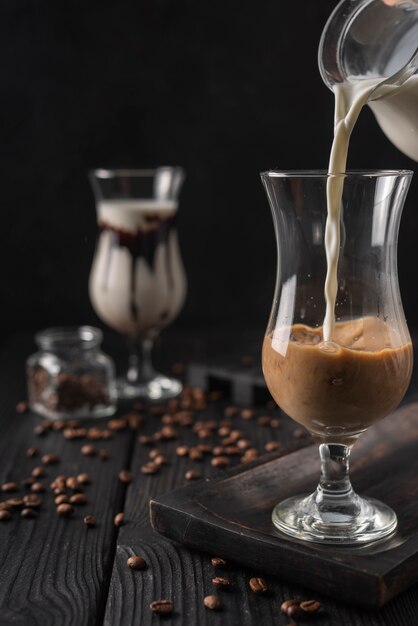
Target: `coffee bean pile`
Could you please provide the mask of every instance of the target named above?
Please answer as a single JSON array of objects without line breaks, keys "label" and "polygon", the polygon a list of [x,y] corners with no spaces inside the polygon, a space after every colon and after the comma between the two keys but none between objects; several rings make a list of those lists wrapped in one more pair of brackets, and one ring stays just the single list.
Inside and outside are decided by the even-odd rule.
[{"label": "coffee bean pile", "polygon": [[[259,414],[252,408],[242,408],[232,405],[223,408],[218,404],[213,412],[216,418],[204,416],[209,403],[218,403],[223,395],[217,391],[206,393],[201,389],[185,387],[180,396],[163,405],[151,405],[148,409],[148,427],[154,420],[158,428],[151,434],[140,434],[138,441],[145,449],[149,448],[148,458],[140,468],[140,475],[136,476],[128,469],[122,468],[118,474],[118,480],[126,485],[139,478],[156,476],[176,458],[182,458],[189,467],[184,468],[185,481],[197,480],[204,476],[204,468],[216,470],[225,469],[237,463],[247,463],[255,460],[264,452],[285,452],[285,446],[275,438],[276,431],[282,427],[282,419],[266,412]],[[31,497],[52,491],[57,514],[61,517],[72,517],[76,507],[88,505],[88,499],[84,491],[86,483],[79,480],[81,476],[67,476],[59,473],[48,485],[49,468],[60,463],[58,455],[51,453],[42,454],[35,444],[26,450],[27,457],[33,459],[40,457],[41,462],[32,469],[31,474],[20,483],[9,481],[0,485],[0,491],[7,495],[23,490],[31,492]],[[83,456],[103,462],[109,460],[109,451],[100,444],[112,439],[126,429],[138,432],[143,424],[142,403],[136,403],[132,411],[121,417],[109,419],[104,427],[86,427],[78,420],[44,420],[34,428],[34,434],[41,439],[55,432],[68,441],[80,442],[79,452]],[[42,502],[30,506],[23,498],[9,498],[0,503],[0,521],[9,521],[15,512],[20,510],[21,516],[28,519],[38,515]],[[253,421],[272,434],[272,439],[261,449],[245,435],[245,422]],[[309,439],[305,430],[298,428],[293,431],[294,440]],[[92,515],[86,515],[83,522],[90,528],[97,524]],[[16,406],[17,413],[27,412],[27,403],[23,401]],[[115,527],[123,524],[123,514],[118,514],[114,519]],[[275,403],[271,402],[267,404],[268,411],[276,408]]]},{"label": "coffee bean pile", "polygon": [[[221,392],[212,392],[206,393],[200,389],[185,388],[180,397],[169,401],[166,406],[152,406],[150,411],[159,421],[158,427],[153,434],[141,434],[138,440],[141,445],[149,448],[148,459],[140,468],[141,473],[148,476],[159,474],[173,459],[174,454],[190,463],[184,474],[184,478],[188,481],[200,479],[204,474],[203,468],[209,466],[217,470],[225,469],[240,462],[245,463],[257,460],[262,453],[287,451],[285,446],[274,438],[276,431],[282,427],[282,419],[265,413],[261,414],[250,408],[241,408],[231,405],[219,410],[221,415],[215,419],[205,416],[204,411],[210,402],[215,402],[221,399]],[[245,422],[251,421],[271,432],[272,438],[262,448],[245,436]],[[302,429],[295,429],[292,438],[309,441],[308,433]],[[276,408],[275,403],[269,403],[268,410]],[[177,447],[167,446],[170,443],[175,443]]]},{"label": "coffee bean pile", "polygon": [[[85,491],[92,482],[91,476],[86,473],[71,475],[59,474],[50,479],[51,468],[59,464],[61,460],[57,454],[53,453],[42,454],[38,446],[30,446],[26,452],[26,456],[36,461],[40,458],[37,465],[31,470],[31,475],[18,482],[9,481],[0,485],[0,493],[9,494],[20,492],[30,492],[18,497],[8,498],[0,502],[0,521],[10,521],[16,513],[26,520],[38,517],[46,501],[43,497],[52,495],[56,514],[63,519],[73,517],[76,509],[87,505],[89,501]],[[112,439],[118,431],[127,428],[134,430],[139,428],[142,417],[138,412],[130,412],[122,418],[110,419],[104,428],[93,427],[85,428],[79,420],[44,420],[33,429],[36,436],[44,438],[50,433],[60,434],[65,440],[90,440],[96,443],[84,443],[80,449],[80,454],[89,457],[96,457],[102,461],[106,461],[110,457],[107,449],[98,448],[97,442]],[[96,518],[91,513],[83,516],[83,522],[87,528],[94,528],[97,524]],[[133,479],[129,470],[120,470],[119,480],[127,484]],[[114,526],[119,527],[123,524],[124,514],[119,512],[114,519]],[[26,409],[21,401],[17,406],[17,411],[23,413]]]}]

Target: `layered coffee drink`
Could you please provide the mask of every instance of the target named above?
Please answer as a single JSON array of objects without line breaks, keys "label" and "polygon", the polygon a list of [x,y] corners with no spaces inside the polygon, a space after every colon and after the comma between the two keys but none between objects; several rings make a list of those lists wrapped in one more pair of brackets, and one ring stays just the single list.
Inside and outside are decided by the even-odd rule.
[{"label": "layered coffee drink", "polygon": [[332,342],[323,341],[323,328],[312,328],[299,323],[287,328],[278,328],[264,339],[262,358],[264,376],[271,393],[281,408],[292,418],[303,425],[322,443],[328,442],[350,444],[373,423],[384,417],[398,405],[406,392],[412,372],[413,352],[411,342],[402,341],[398,334],[379,318],[364,317],[349,321],[336,323]]},{"label": "layered coffee drink", "polygon": [[89,288],[91,301],[99,317],[114,330],[136,339],[154,336],[177,316],[185,300],[187,284],[179,248],[176,227],[177,202],[156,200],[103,200],[98,203],[98,222],[100,233],[90,278]]}]

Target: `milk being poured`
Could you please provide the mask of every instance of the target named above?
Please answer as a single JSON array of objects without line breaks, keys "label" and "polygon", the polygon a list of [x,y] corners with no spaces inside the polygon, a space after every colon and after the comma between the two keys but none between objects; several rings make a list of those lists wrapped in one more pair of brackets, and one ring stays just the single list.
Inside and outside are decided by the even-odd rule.
[{"label": "milk being poured", "polygon": [[[362,108],[367,101],[371,93],[381,81],[381,79],[371,79],[352,83],[338,84],[334,86],[335,103],[334,136],[330,157],[328,174],[340,174],[346,171],[347,155],[350,136]],[[327,184],[327,217],[325,233],[325,248],[327,263],[327,271],[325,285],[326,312],[323,325],[324,341],[328,342],[332,340],[335,324],[335,306],[338,287],[337,274],[340,246],[340,222],[341,204],[344,182],[344,176],[329,176]]]},{"label": "milk being poured", "polygon": [[[382,84],[383,78],[364,79],[336,84],[333,88],[335,100],[334,136],[328,170],[329,174],[340,174],[346,171],[348,147],[351,134],[362,108],[371,97],[370,106],[386,135],[399,149],[412,158],[418,161],[418,76],[413,76],[400,86]],[[338,287],[337,274],[340,245],[340,224],[341,204],[344,182],[344,176],[329,176],[327,184],[327,219],[325,233],[325,248],[327,263],[327,271],[325,287],[326,312],[323,325],[324,342],[332,341],[335,324],[335,307]]]}]

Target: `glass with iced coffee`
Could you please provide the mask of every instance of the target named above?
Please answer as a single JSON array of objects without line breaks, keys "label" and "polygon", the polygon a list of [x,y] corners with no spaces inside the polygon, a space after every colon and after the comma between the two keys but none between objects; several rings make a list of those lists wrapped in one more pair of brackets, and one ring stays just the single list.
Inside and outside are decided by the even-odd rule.
[{"label": "glass with iced coffee", "polygon": [[[277,505],[273,512],[273,522],[279,530],[300,539],[325,543],[348,544],[364,543],[386,537],[395,531],[397,522],[395,513],[383,503],[358,496],[351,487],[348,471],[350,449],[362,432],[392,411],[404,397],[411,376],[413,355],[411,342],[402,307],[398,285],[396,252],[400,217],[412,174],[408,171],[388,171],[350,172],[332,175],[324,172],[285,172],[272,171],[261,174],[272,211],[278,247],[278,269],[275,296],[263,346],[262,359],[264,376],[274,399],[289,416],[307,428],[319,445],[321,461],[321,477],[315,494],[293,497]],[[327,195],[331,176],[342,191],[337,237],[334,241],[327,230]],[[337,251],[336,255],[328,254],[333,245]],[[335,276],[334,284],[326,284],[330,277]],[[335,259],[335,268],[330,267]]]}]

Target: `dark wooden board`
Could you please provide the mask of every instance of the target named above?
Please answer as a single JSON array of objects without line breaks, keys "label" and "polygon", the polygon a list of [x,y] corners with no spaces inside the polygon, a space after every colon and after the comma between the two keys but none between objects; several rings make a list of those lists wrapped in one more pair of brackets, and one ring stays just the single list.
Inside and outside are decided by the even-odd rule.
[{"label": "dark wooden board", "polygon": [[294,541],[286,538],[275,530],[271,521],[271,509],[279,500],[294,494],[312,491],[317,480],[319,466],[316,446],[267,462],[256,463],[250,468],[242,467],[156,498],[151,501],[151,518],[154,529],[186,546],[205,550],[209,544],[214,551],[230,559],[339,598],[369,606],[380,606],[418,580],[418,454],[418,404],[413,404],[402,408],[372,428],[360,439],[353,454],[352,473],[354,486],[361,493],[382,499],[396,510],[399,520],[399,530],[393,538],[382,544],[368,547],[341,549]]}]

